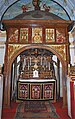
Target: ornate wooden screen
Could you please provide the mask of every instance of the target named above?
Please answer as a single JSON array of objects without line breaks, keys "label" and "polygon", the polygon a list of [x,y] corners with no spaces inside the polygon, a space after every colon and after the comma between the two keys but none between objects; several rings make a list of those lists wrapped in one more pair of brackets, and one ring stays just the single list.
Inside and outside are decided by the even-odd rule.
[{"label": "ornate wooden screen", "polygon": [[[68,26],[73,22],[71,21],[67,21],[59,20],[61,21],[55,20],[8,20],[3,21],[3,22],[7,31],[6,49],[4,68],[5,85],[4,88],[4,104],[9,106],[11,101],[10,100],[11,94],[10,96],[11,88],[10,90],[11,80],[11,70],[12,64],[17,56],[22,52],[27,49],[32,48],[42,48],[40,47],[47,49],[55,54],[61,62],[63,66],[63,84],[63,102],[65,99],[65,95],[64,93],[66,92],[65,89],[65,81],[67,73],[67,67],[70,60],[69,57],[69,49],[68,32]],[[35,33],[33,32],[37,29],[39,34],[37,38],[34,38],[35,37]],[[36,40],[34,42],[33,38],[34,39]],[[9,68],[9,72],[8,70]]]}]

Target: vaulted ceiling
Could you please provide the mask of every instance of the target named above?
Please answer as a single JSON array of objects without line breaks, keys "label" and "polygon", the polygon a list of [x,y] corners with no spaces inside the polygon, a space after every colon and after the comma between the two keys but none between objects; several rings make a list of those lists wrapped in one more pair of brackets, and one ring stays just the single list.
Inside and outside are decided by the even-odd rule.
[{"label": "vaulted ceiling", "polygon": [[[40,0],[40,3],[41,9],[46,9],[44,8],[49,6],[50,8],[50,12],[54,13],[58,16],[62,17],[67,20],[71,19],[69,20],[75,20],[75,0]],[[27,9],[25,10],[29,11],[33,10],[32,3],[33,0],[0,0],[0,20],[3,19],[11,19],[18,15],[22,13],[22,5],[25,5]]]}]

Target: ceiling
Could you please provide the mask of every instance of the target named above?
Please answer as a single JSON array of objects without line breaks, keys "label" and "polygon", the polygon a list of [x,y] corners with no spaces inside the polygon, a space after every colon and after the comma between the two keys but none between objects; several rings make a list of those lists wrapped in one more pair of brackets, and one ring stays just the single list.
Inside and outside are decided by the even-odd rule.
[{"label": "ceiling", "polygon": [[[40,0],[40,4],[41,10],[45,10],[46,7],[50,7],[50,8],[49,12],[53,13],[62,18],[66,20],[75,20],[75,0]],[[22,9],[22,5],[25,5],[26,7],[26,11],[31,11],[35,8],[34,7],[32,3],[33,0],[0,0],[0,20],[3,19],[11,19],[15,17],[23,12]]]}]

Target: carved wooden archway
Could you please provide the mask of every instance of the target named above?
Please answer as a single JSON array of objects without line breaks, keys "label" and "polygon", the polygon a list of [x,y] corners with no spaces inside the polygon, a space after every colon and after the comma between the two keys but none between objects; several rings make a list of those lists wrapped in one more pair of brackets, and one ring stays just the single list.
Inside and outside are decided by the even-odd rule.
[{"label": "carved wooden archway", "polygon": [[11,70],[12,64],[16,57],[22,52],[28,49],[33,48],[40,48],[45,49],[50,51],[57,56],[60,61],[62,64],[62,74],[63,78],[62,76],[63,90],[63,106],[67,105],[66,104],[66,81],[67,69],[66,71],[67,67],[67,64],[63,57],[61,56],[59,52],[58,53],[55,47],[55,50],[52,46],[44,45],[19,45],[21,46],[17,46],[17,50],[13,53],[12,52],[12,56],[11,54],[9,58],[8,57],[8,62],[6,64],[8,65],[5,67],[7,70],[7,71],[5,75],[5,80],[4,95],[4,105],[6,106],[10,106],[11,104],[11,99],[10,101],[11,96],[10,91],[11,93]]},{"label": "carved wooden archway", "polygon": [[[46,49],[50,51],[57,56],[60,61],[62,64],[62,71],[63,75],[62,73],[63,78],[62,76],[63,86],[63,105],[66,105],[66,80],[67,70],[67,66],[69,62],[69,48],[68,33],[68,29],[69,25],[73,22],[72,21],[56,20],[6,20],[2,22],[4,23],[7,30],[7,34],[6,47],[5,59],[4,70],[4,81],[5,79],[4,84],[4,105],[6,106],[10,106],[11,101],[10,100],[11,94],[10,96],[11,89],[10,91],[11,87],[11,67],[13,62],[18,55],[25,50],[32,48],[39,48]],[[64,40],[61,42],[57,42],[57,39],[54,40],[56,41],[49,42],[51,43],[47,42],[46,41],[46,31],[45,33],[46,28],[53,29],[51,28],[55,29],[53,30],[56,37],[56,29],[58,29],[58,31],[62,31],[63,29],[64,35]],[[32,32],[34,28],[42,29],[42,40],[43,38],[42,42],[38,41],[40,42],[33,42]],[[27,28],[28,30],[28,41],[26,42],[21,41],[23,42],[21,42],[20,32],[21,28]],[[10,37],[13,38],[10,36],[13,36],[15,29],[18,31],[18,37],[16,41],[16,37],[13,41],[13,39],[10,39]],[[62,39],[61,37],[60,41]],[[13,30],[13,34],[12,32]],[[35,26],[37,27],[34,27]]]}]

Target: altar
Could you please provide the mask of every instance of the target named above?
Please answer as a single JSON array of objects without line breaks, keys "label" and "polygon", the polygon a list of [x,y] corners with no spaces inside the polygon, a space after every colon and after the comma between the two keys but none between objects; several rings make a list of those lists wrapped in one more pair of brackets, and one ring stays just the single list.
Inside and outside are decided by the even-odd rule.
[{"label": "altar", "polygon": [[52,79],[51,80],[49,79],[39,79],[35,78],[37,79],[24,79],[26,80],[22,79],[19,79],[17,82],[17,93],[18,91],[17,95],[17,99],[20,100],[24,100],[22,101],[27,100],[50,100],[54,102],[56,101],[56,80]]},{"label": "altar", "polygon": [[[56,100],[56,80],[54,64],[53,58],[53,54],[50,52],[46,50],[45,49],[43,53],[43,50],[40,48],[41,49],[35,48],[31,49],[30,49],[21,53],[20,55],[19,68],[19,74],[17,82],[17,100],[24,100],[22,101],[27,100],[50,100],[55,102]],[[30,56],[28,55],[30,52]]]}]

